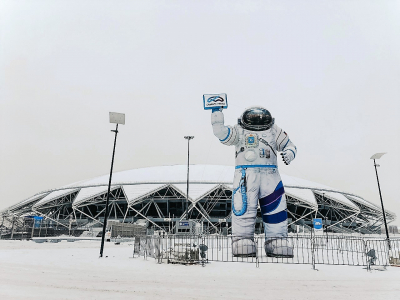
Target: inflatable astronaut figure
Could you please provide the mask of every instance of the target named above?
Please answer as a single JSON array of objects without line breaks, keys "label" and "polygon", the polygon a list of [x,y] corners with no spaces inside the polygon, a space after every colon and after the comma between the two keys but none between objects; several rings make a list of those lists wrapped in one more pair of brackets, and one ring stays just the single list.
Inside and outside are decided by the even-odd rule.
[{"label": "inflatable astronaut figure", "polygon": [[233,237],[232,248],[233,256],[255,256],[256,248],[254,241],[254,233],[258,202],[260,206],[265,232],[266,241],[264,246],[267,255],[275,257],[293,257],[293,250],[287,239],[287,208],[283,185],[277,167],[277,161],[278,151],[282,155],[283,161],[288,165],[295,158],[297,150],[295,146],[284,131],[276,125],[269,111],[261,107],[252,107],[245,110],[235,126],[224,126],[224,116],[221,108],[213,108],[211,118],[214,135],[219,139],[222,144],[235,146],[235,169],[232,200],[232,233]]}]

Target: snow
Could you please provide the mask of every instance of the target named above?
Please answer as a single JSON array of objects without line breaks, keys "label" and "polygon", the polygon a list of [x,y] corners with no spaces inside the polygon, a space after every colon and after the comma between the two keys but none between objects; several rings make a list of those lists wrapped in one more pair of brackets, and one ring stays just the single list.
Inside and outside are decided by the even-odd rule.
[{"label": "snow", "polygon": [[106,243],[104,252],[107,258],[99,258],[100,241],[83,241],[52,243],[35,243],[31,241],[8,241],[0,240],[0,299],[175,299],[309,299],[364,299],[400,299],[400,268],[388,267],[386,271],[376,271],[368,272],[362,267],[317,265],[318,271],[312,270],[311,265],[261,264],[258,269],[254,263],[222,263],[212,262],[203,267],[199,264],[190,266],[166,264],[157,264],[154,259],[132,258],[132,245],[125,243],[118,245]]},{"label": "snow", "polygon": [[33,196],[14,205],[8,208],[8,210],[16,210],[28,204],[36,201],[42,197],[44,197],[48,194],[46,191],[45,193],[41,193]]},{"label": "snow", "polygon": [[123,186],[123,188],[126,198],[129,203],[132,203],[146,197],[147,196],[151,194],[156,192],[162,188],[166,186],[166,184],[149,184],[145,185],[127,185]]},{"label": "snow", "polygon": [[[73,203],[74,206],[78,206],[78,205],[86,200],[86,199],[93,198],[96,196],[106,193],[108,190],[108,186],[99,186],[101,187],[96,187],[82,188],[77,195],[74,200]],[[111,191],[119,187],[112,186]]]},{"label": "snow", "polygon": [[52,192],[36,203],[33,207],[33,208],[37,208],[60,197],[68,195],[78,190],[78,188],[72,188],[70,189],[64,189]]},{"label": "snow", "polygon": [[[190,184],[189,187],[189,199],[193,202],[195,202],[201,199],[205,196],[210,193],[214,190],[220,185],[218,184]],[[177,188],[177,190],[181,192],[181,194],[185,196],[186,197],[187,186],[186,182],[185,184],[173,184],[173,186]]]},{"label": "snow", "polygon": [[285,185],[285,194],[286,194],[293,197],[297,199],[299,199],[312,206],[313,207],[318,207],[318,206],[317,202],[313,193],[310,189],[302,189],[286,187]]}]

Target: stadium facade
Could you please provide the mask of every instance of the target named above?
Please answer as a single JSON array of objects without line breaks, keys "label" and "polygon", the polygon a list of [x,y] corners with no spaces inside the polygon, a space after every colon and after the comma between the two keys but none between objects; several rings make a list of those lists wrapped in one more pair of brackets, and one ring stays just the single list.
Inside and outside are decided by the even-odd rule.
[{"label": "stadium facade", "polygon": [[[204,233],[230,232],[232,185],[234,167],[217,165],[190,165],[190,180],[187,213],[186,212],[186,187],[187,165],[173,165],[135,169],[114,173],[111,187],[109,219],[127,223],[140,223],[156,230],[171,231],[176,230],[174,225],[187,217],[199,226]],[[357,195],[345,192],[317,183],[282,174],[288,206],[288,224],[289,232],[309,231],[313,218],[322,218],[325,230],[331,232],[372,234],[381,232],[383,217],[381,208]],[[56,189],[41,192],[2,211],[0,217],[4,220],[34,216],[43,217],[42,221],[59,226],[70,227],[72,222],[76,228],[101,227],[104,218],[108,184],[108,175],[78,182]],[[262,218],[258,211],[256,226],[256,233],[263,232]],[[393,222],[396,217],[394,213],[386,211],[387,222]]]}]

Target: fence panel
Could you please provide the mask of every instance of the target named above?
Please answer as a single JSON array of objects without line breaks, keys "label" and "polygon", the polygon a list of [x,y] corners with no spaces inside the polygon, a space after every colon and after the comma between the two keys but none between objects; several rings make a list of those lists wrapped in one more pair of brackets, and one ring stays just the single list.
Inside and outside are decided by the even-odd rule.
[{"label": "fence panel", "polygon": [[[286,246],[287,241],[293,249],[293,257],[271,257],[266,255],[264,246],[266,241],[264,236],[256,236],[253,240],[253,250],[246,255],[236,255],[232,248],[232,241],[238,237],[215,235],[155,235],[144,237],[147,241],[148,256],[152,256],[160,262],[164,260],[170,263],[194,263],[211,261],[222,262],[273,263],[304,264],[313,264],[367,266],[374,265],[384,266],[400,261],[400,243],[398,239],[391,240],[391,248],[389,252],[387,240],[383,239],[371,239],[365,240],[359,237],[343,236],[317,236],[290,236],[286,238],[278,237],[274,239],[277,246]],[[241,254],[249,249],[249,244],[245,244],[239,249]]]},{"label": "fence panel", "polygon": [[[220,235],[194,235],[190,234],[174,235],[163,234],[151,235],[144,235],[143,227],[123,226],[118,224],[113,226],[114,236],[129,236],[135,237],[134,254],[145,257],[153,257],[160,263],[164,261],[171,263],[204,263],[208,261],[225,262],[268,263],[310,264],[314,266],[319,264],[336,265],[373,266],[371,265],[384,266],[391,265],[400,266],[400,238],[392,238],[389,242],[381,237],[330,235],[291,235],[284,238],[280,237],[265,239],[265,235],[257,235],[238,246],[232,248],[233,241],[242,239],[241,237]],[[6,230],[2,228],[1,239],[28,239],[38,237],[58,237],[62,235],[80,237],[85,230],[74,226],[68,227],[58,224],[42,222],[38,225],[31,222],[16,223]],[[276,247],[285,247],[287,242],[293,249],[293,255],[285,257],[271,257],[265,253],[265,243],[273,239]]]}]

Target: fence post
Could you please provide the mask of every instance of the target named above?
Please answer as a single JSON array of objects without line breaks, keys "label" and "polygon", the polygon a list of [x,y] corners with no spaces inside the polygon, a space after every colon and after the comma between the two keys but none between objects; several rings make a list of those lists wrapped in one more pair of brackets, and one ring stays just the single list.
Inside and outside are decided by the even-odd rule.
[{"label": "fence post", "polygon": [[12,223],[11,238],[9,239],[13,239],[14,231],[14,224],[15,220],[14,222],[15,216],[13,215]]},{"label": "fence post", "polygon": [[132,258],[135,258],[135,247],[136,239],[134,236],[133,241],[133,254]]},{"label": "fence post", "polygon": [[[312,259],[312,266],[313,270],[316,270],[315,265],[315,235],[311,234],[311,243]],[[313,230],[312,228],[311,230]]]},{"label": "fence post", "polygon": [[5,216],[3,216],[2,221],[2,223],[0,227],[0,241],[2,238],[2,234],[3,230],[4,220]]},{"label": "fence post", "polygon": [[368,258],[367,252],[368,253],[367,249],[368,249],[367,245],[368,241],[364,241],[363,239],[364,251],[364,253],[366,261],[367,271],[370,271],[371,270],[370,265],[370,260]]},{"label": "fence post", "polygon": [[41,231],[42,223],[43,219],[40,220],[40,225],[39,230],[38,237],[41,237]]},{"label": "fence post", "polygon": [[259,258],[258,253],[259,255],[258,246],[258,237],[255,238],[256,250],[256,268],[259,268]]},{"label": "fence post", "polygon": [[162,262],[162,258],[161,243],[161,232],[159,232],[159,235],[157,239],[158,241],[157,252],[158,260],[158,264],[161,264]]},{"label": "fence post", "polygon": [[171,237],[170,238],[169,234],[166,235],[167,241],[166,245],[167,257],[167,264],[171,263],[170,262],[170,254],[171,248],[170,250],[171,246],[171,239],[170,241]]},{"label": "fence post", "polygon": [[[33,218],[32,228],[31,235],[31,239],[33,239],[34,233],[35,219]],[[28,237],[27,235],[27,239],[28,241]]]},{"label": "fence post", "polygon": [[[205,267],[205,261],[204,256],[206,255],[205,252],[207,251],[202,251],[201,253],[200,251],[201,259],[202,267]],[[205,245],[205,239],[203,235],[201,237],[201,244],[204,245]],[[205,253],[202,253],[203,252]]]}]

